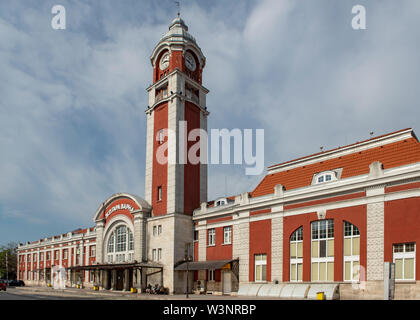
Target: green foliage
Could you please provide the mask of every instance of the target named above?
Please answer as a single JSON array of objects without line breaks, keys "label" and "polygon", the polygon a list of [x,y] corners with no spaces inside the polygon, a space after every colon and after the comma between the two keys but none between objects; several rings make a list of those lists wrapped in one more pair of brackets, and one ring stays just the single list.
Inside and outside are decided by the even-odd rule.
[{"label": "green foliage", "polygon": [[[16,250],[17,248],[17,244],[13,242],[12,242],[4,246],[0,246],[0,278],[5,279],[7,278],[6,270],[8,270],[8,278],[11,279],[15,279],[17,274],[17,254]],[[6,254],[7,256],[7,267],[6,264]]]}]

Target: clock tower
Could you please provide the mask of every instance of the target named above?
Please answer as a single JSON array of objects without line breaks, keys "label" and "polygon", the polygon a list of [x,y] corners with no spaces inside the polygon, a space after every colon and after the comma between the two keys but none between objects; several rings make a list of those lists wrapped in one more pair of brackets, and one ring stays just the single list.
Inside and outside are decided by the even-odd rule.
[{"label": "clock tower", "polygon": [[[199,46],[188,31],[188,27],[181,18],[177,17],[169,26],[169,30],[155,47],[151,56],[151,63],[153,67],[153,83],[147,90],[149,94],[149,105],[146,111],[147,119],[147,140],[145,186],[145,198],[152,206],[152,216],[158,216],[175,213],[192,215],[193,210],[199,207],[201,202],[207,201],[207,164],[192,164],[187,156],[190,147],[199,141],[188,141],[187,136],[192,129],[203,129],[207,131],[207,120],[206,95],[209,91],[202,85],[202,74],[206,60]],[[167,149],[164,154],[170,160],[166,163],[159,159],[159,148],[163,150]]]},{"label": "clock tower", "polygon": [[[147,222],[147,256],[149,261],[156,261],[164,265],[163,274],[164,286],[169,287],[171,292],[185,292],[185,272],[174,271],[175,264],[184,260],[186,252],[192,255],[193,231],[192,213],[194,209],[199,208],[201,203],[207,201],[207,164],[193,161],[186,156],[191,149],[195,155],[200,155],[195,146],[200,144],[200,135],[189,141],[188,136],[193,129],[201,129],[207,131],[207,119],[206,96],[209,91],[202,85],[202,75],[206,60],[194,37],[188,31],[188,27],[181,18],[177,17],[169,26],[169,31],[163,36],[154,49],[150,58],[153,69],[153,84],[148,87],[149,101],[146,112],[147,120],[146,169],[145,178],[145,199],[152,207],[151,216]],[[190,275],[190,289],[193,280]]]}]

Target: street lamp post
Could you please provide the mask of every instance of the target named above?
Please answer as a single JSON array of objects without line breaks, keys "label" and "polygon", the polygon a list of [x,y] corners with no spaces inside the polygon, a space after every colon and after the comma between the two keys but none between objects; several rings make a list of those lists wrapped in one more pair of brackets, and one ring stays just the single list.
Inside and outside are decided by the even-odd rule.
[{"label": "street lamp post", "polygon": [[186,280],[186,298],[189,298],[189,262],[192,257],[190,255],[191,244],[187,244],[185,252],[185,258],[184,258],[186,262],[187,271]]},{"label": "street lamp post", "polygon": [[188,269],[189,265],[188,264],[189,260],[189,256],[187,256],[187,271],[186,282],[187,280],[186,289],[187,289],[186,292],[186,298],[189,298],[189,267]]}]

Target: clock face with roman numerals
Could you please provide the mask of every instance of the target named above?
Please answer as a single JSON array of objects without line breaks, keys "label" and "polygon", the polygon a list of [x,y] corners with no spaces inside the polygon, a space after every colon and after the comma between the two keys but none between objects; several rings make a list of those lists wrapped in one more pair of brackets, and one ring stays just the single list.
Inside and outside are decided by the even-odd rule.
[{"label": "clock face with roman numerals", "polygon": [[169,53],[165,53],[162,57],[160,61],[160,62],[159,66],[161,70],[166,70],[164,69],[168,68],[169,64]]},{"label": "clock face with roman numerals", "polygon": [[196,63],[194,58],[192,54],[188,52],[185,57],[185,64],[187,68],[191,71],[195,71],[196,67]]}]

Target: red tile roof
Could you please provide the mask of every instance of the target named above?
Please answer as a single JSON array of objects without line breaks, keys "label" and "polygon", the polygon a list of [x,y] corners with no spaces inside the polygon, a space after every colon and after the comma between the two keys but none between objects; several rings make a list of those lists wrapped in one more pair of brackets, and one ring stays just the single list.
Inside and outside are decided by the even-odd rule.
[{"label": "red tile roof", "polygon": [[[385,144],[362,151],[348,154],[325,160],[320,159],[320,161],[315,163],[311,163],[287,170],[267,174],[264,178],[251,194],[253,198],[274,193],[274,186],[278,184],[282,184],[286,190],[294,189],[311,185],[314,174],[325,171],[334,169],[343,168],[341,178],[346,178],[369,173],[369,165],[375,161],[380,161],[383,165],[384,169],[420,162],[420,144],[411,131],[411,138]],[[324,152],[324,153],[345,148],[358,145],[368,141],[373,140],[407,130],[405,129],[386,135],[374,138],[351,145]],[[283,163],[283,164],[290,163],[294,161],[311,157],[311,156],[305,157]],[[276,167],[280,165],[268,167],[271,168]]]}]

